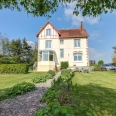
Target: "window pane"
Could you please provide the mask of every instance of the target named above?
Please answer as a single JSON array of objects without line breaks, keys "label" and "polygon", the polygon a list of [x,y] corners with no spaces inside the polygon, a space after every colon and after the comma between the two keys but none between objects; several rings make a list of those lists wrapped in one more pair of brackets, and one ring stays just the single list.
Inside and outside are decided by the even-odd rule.
[{"label": "window pane", "polygon": [[49,29],[46,30],[46,34],[47,36],[51,35],[51,30]]},{"label": "window pane", "polygon": [[63,44],[64,42],[64,40],[60,40],[60,44]]},{"label": "window pane", "polygon": [[49,54],[49,61],[53,61],[53,55],[51,54]]},{"label": "window pane", "polygon": [[80,40],[74,40],[74,47],[80,47]]},{"label": "window pane", "polygon": [[74,61],[82,61],[82,54],[80,53],[75,53],[74,56]]},{"label": "window pane", "polygon": [[48,61],[48,54],[43,54],[43,61]]},{"label": "window pane", "polygon": [[45,48],[51,48],[52,41],[51,40],[47,40],[45,44]]},{"label": "window pane", "polygon": [[64,57],[64,49],[60,49],[60,57]]}]

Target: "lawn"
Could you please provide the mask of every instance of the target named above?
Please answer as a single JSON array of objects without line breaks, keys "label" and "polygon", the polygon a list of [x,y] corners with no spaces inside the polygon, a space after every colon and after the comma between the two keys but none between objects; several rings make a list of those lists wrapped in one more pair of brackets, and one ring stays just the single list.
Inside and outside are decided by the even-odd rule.
[{"label": "lawn", "polygon": [[104,72],[95,72],[91,74],[85,73],[76,73],[72,80],[72,81],[74,85],[77,84],[76,89],[71,93],[73,94],[75,93],[73,102],[75,103],[78,116],[116,116],[116,72],[102,71]]},{"label": "lawn", "polygon": [[25,74],[0,74],[0,97],[7,89],[8,88],[9,88],[20,82],[24,81],[28,82],[32,82],[32,79],[37,76],[39,75],[43,75],[46,73],[44,72],[32,72],[30,71],[29,73]]}]

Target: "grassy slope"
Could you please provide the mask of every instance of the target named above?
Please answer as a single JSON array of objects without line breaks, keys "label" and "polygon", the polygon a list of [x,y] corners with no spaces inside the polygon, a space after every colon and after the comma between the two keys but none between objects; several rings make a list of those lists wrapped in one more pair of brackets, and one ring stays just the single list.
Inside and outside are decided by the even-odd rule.
[{"label": "grassy slope", "polygon": [[75,92],[76,101],[73,103],[76,103],[77,107],[76,109],[78,113],[79,116],[116,116],[116,72],[96,72],[92,74],[83,73],[85,74],[80,73],[76,73],[75,77],[72,80],[73,84],[76,84],[77,82],[77,88],[73,93]]}]

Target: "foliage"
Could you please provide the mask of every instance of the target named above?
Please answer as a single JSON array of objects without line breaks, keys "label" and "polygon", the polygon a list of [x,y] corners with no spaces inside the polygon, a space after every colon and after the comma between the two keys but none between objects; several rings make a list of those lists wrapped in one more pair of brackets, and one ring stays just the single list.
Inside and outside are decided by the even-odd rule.
[{"label": "foliage", "polygon": [[6,73],[4,74],[10,74],[10,73],[14,74],[23,73],[28,73],[28,70],[29,68],[27,64],[1,64],[0,67],[0,73],[2,74]]},{"label": "foliage", "polygon": [[114,52],[112,58],[112,62],[115,66],[116,64],[116,46],[115,46],[111,48],[115,49],[114,50]]},{"label": "foliage", "polygon": [[103,12],[106,13],[109,11],[112,12],[116,9],[116,1],[114,0],[77,0],[79,1],[71,0],[51,0],[53,1],[47,0],[35,0],[37,1],[27,0],[28,1],[22,0],[18,1],[14,0],[2,0],[0,5],[0,9],[4,8],[8,8],[12,10],[17,9],[18,11],[22,11],[20,10],[23,9],[27,12],[28,15],[30,13],[34,15],[35,16],[46,16],[50,17],[50,13],[53,13],[57,11],[58,7],[63,6],[67,6],[70,2],[70,4],[73,3],[75,4],[75,6],[73,10],[73,14],[79,15],[77,14],[82,13],[83,16],[91,15],[96,17],[97,16],[102,14]]},{"label": "foliage", "polygon": [[2,100],[8,98],[14,97],[18,95],[22,95],[26,93],[27,92],[35,90],[35,85],[31,83],[27,82],[23,82],[19,83],[8,89],[7,90],[1,97],[0,95],[0,100]]},{"label": "foliage", "polygon": [[39,76],[36,77],[31,80],[35,83],[39,83],[46,82],[47,79],[52,79],[53,77],[51,74],[47,73],[45,75]]},{"label": "foliage", "polygon": [[67,61],[63,62],[61,62],[61,69],[67,69],[69,65]]},{"label": "foliage", "polygon": [[75,116],[74,113],[73,108],[69,106],[61,106],[57,100],[53,100],[52,102],[47,105],[47,106],[42,109],[38,110],[36,114],[33,116]]},{"label": "foliage", "polygon": [[98,63],[98,65],[103,65],[104,63],[104,61],[103,60],[99,60]]},{"label": "foliage", "polygon": [[55,76],[55,72],[53,70],[50,70],[46,73],[52,74],[50,75]]}]

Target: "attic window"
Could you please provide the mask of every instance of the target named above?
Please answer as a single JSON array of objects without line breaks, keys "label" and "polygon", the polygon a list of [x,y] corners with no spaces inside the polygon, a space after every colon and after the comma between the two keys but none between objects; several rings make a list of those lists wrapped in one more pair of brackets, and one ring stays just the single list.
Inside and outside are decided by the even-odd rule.
[{"label": "attic window", "polygon": [[51,29],[46,29],[46,35],[49,36],[51,35]]}]

